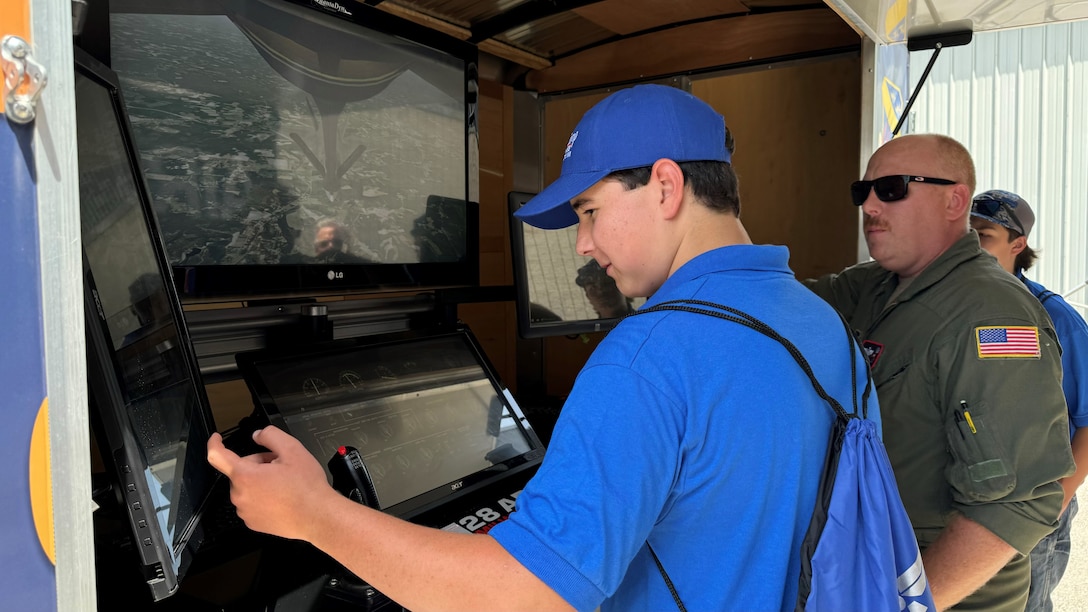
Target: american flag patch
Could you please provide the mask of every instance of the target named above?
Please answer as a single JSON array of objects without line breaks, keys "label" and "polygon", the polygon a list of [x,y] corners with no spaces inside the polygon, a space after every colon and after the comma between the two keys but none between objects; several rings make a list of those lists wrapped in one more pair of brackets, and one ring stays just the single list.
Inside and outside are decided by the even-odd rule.
[{"label": "american flag patch", "polygon": [[1025,326],[1013,326],[1011,327],[978,327],[975,331],[979,358],[1039,358],[1041,354],[1037,327]]}]

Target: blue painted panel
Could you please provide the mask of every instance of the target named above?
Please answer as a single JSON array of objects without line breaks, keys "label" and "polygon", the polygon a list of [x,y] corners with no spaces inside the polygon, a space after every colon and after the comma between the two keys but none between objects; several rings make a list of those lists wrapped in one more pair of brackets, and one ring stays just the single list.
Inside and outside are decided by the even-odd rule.
[{"label": "blue painted panel", "polygon": [[29,451],[34,422],[46,394],[36,195],[31,144],[33,134],[32,127],[11,124],[0,113],[0,416],[0,511],[0,609],[54,611],[57,606],[55,569],[40,545],[33,519],[29,483]]}]

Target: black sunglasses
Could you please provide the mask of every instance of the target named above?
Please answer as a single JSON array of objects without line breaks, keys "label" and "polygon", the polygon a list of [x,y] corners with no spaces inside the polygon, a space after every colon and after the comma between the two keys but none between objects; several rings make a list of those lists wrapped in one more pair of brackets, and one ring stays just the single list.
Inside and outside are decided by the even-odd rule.
[{"label": "black sunglasses", "polygon": [[[972,204],[972,210],[986,217],[993,219],[1002,219],[1006,218],[1014,224],[1015,224],[1022,235],[1026,233],[1023,226],[1015,215],[1014,210],[1017,205],[1015,202],[1007,202],[1000,200],[986,198],[974,200]],[[1001,215],[1002,208],[1006,213]]]},{"label": "black sunglasses", "polygon": [[928,183],[938,185],[954,185],[956,181],[944,179],[910,175],[891,175],[878,178],[870,181],[862,180],[853,182],[850,187],[852,200],[856,206],[861,206],[868,197],[870,190],[874,191],[878,199],[883,202],[892,202],[901,200],[907,197],[908,191],[908,183],[913,182]]}]

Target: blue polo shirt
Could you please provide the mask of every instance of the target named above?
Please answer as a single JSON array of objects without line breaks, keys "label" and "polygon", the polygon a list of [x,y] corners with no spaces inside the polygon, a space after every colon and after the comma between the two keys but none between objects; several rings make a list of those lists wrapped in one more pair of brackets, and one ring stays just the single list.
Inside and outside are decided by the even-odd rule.
[{"label": "blue polo shirt", "polygon": [[1048,290],[1039,283],[1029,280],[1020,271],[1017,275],[1032,294],[1040,301],[1052,320],[1062,351],[1061,357],[1063,373],[1062,384],[1068,410],[1070,431],[1070,436],[1079,428],[1088,427],[1088,324],[1080,314],[1059,295]]},{"label": "blue polo shirt", "polygon": [[[579,610],[675,610],[674,602],[645,544],[650,541],[688,610],[793,610],[796,603],[800,544],[810,521],[833,418],[832,409],[814,393],[808,378],[781,344],[742,325],[692,313],[662,312],[628,317],[607,335],[582,369],[558,420],[543,464],[518,499],[516,512],[489,533],[520,562]],[[824,388],[849,411],[853,407],[849,342],[843,323],[829,305],[795,280],[785,247],[737,245],[706,252],[678,269],[646,304],[678,299],[706,300],[740,309],[766,322],[801,349]],[[853,357],[858,396],[864,388],[866,366],[859,350]],[[869,418],[879,420],[875,397],[869,401]]]}]

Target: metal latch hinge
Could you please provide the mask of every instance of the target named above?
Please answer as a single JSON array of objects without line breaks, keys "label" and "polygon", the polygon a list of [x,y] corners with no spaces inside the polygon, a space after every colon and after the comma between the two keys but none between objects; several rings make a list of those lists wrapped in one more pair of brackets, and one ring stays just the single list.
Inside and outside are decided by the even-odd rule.
[{"label": "metal latch hinge", "polygon": [[20,124],[27,124],[35,119],[37,101],[47,82],[46,70],[33,59],[30,45],[25,40],[13,35],[9,35],[0,40],[0,67],[3,77],[0,87],[3,97],[6,116],[10,121]]}]

